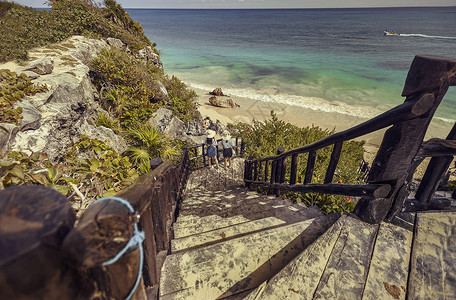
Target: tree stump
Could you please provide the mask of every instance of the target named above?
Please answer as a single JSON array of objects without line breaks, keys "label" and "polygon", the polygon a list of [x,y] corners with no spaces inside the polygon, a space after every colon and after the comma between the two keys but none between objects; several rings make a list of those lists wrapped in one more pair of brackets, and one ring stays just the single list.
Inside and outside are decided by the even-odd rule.
[{"label": "tree stump", "polygon": [[73,280],[73,270],[66,269],[64,260],[61,254],[61,243],[73,226],[75,221],[75,215],[67,198],[55,190],[39,186],[19,186],[0,191],[0,299],[79,299],[86,298],[91,289],[76,288],[77,280]]}]

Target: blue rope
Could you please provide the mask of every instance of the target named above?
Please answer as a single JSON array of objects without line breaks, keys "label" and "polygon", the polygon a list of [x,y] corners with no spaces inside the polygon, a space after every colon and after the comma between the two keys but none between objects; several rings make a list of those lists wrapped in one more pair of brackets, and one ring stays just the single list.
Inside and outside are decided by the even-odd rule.
[{"label": "blue rope", "polygon": [[[142,243],[145,238],[145,233],[138,230],[137,224],[135,221],[134,226],[133,235],[125,247],[113,258],[107,261],[102,264],[104,266],[112,264],[119,260],[125,252],[136,247],[139,247],[140,259],[138,274],[134,285],[125,299],[125,300],[129,300],[135,291],[140,281],[143,267],[144,259],[144,254],[143,250]],[[104,197],[97,200],[92,203],[93,204],[106,200],[114,200],[118,201],[127,206],[131,213],[135,212],[133,208],[129,202],[119,197]]]}]

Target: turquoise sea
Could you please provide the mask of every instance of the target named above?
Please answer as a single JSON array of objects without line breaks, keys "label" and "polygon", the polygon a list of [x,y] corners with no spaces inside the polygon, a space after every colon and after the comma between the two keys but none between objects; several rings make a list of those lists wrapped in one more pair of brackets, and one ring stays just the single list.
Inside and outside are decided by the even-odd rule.
[{"label": "turquoise sea", "polygon": [[[278,10],[171,10],[127,9],[133,19],[140,22],[151,41],[156,43],[167,73],[177,76],[192,87],[208,90],[219,87],[231,95],[242,96],[259,100],[285,103],[327,111],[335,111],[357,116],[370,117],[402,103],[401,91],[410,65],[416,54],[430,54],[456,58],[456,6],[433,8],[308,9]],[[452,87],[435,116],[450,122],[456,121],[456,87]],[[383,30],[394,30],[402,34],[398,36],[385,36]]]}]

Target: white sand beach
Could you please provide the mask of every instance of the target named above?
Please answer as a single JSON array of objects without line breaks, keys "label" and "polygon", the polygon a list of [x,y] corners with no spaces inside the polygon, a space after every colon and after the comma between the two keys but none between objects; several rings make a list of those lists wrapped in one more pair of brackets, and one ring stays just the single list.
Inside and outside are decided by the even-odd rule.
[{"label": "white sand beach", "polygon": [[[277,102],[266,102],[247,98],[227,95],[241,107],[234,108],[222,108],[213,106],[209,102],[209,91],[200,89],[194,89],[198,96],[199,110],[203,117],[209,116],[213,121],[220,120],[223,124],[242,122],[251,123],[253,119],[263,121],[270,118],[270,111],[274,110],[278,117],[283,120],[292,124],[302,127],[315,125],[323,128],[334,129],[339,132],[350,128],[368,120],[368,118],[363,118],[344,114],[314,110],[292,105],[288,105]],[[367,160],[372,160],[383,139],[384,129],[362,137],[359,139],[366,141],[365,147]],[[445,138],[451,129],[453,124],[434,118],[426,135],[426,139],[433,138]],[[398,105],[402,103],[400,97],[398,97]]]}]

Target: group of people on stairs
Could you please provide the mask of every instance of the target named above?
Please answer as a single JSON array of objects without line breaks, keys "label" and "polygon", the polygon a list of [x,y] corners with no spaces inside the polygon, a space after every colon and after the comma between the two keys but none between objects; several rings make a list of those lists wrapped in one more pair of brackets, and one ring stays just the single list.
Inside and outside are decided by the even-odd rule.
[{"label": "group of people on stairs", "polygon": [[[212,159],[215,159],[216,166],[219,167],[219,163],[217,157],[217,147],[218,143],[215,137],[216,132],[212,129],[208,129],[207,132],[206,144],[207,146],[207,155],[208,163],[209,167],[213,167],[211,164]],[[231,167],[231,159],[234,153],[234,144],[230,134],[228,130],[224,130],[222,133],[222,139],[221,143],[223,148],[224,166],[226,169],[228,161],[228,167]]]}]

